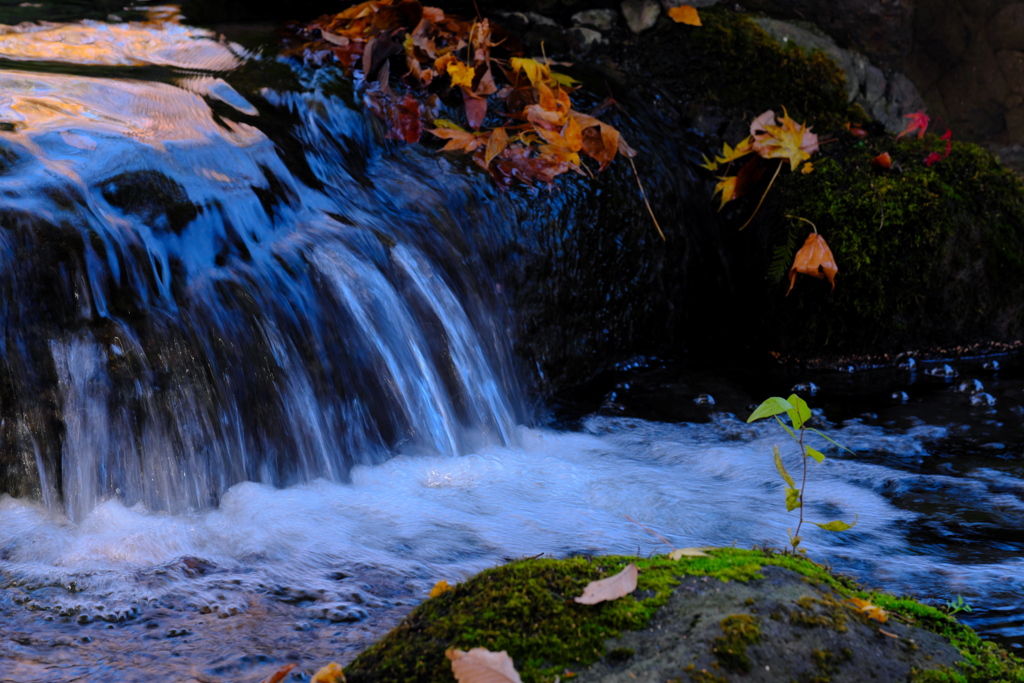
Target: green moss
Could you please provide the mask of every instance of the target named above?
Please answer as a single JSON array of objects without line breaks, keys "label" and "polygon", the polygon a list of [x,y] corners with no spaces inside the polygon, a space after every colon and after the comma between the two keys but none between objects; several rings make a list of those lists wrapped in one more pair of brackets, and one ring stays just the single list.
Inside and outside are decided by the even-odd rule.
[{"label": "green moss", "polygon": [[790,611],[789,617],[791,623],[809,628],[826,628],[841,633],[848,631],[847,623],[849,610],[834,598],[817,599],[809,597],[803,597],[796,601],[797,608]]},{"label": "green moss", "polygon": [[[787,354],[819,351],[883,353],[921,345],[936,346],[1017,339],[1024,329],[1024,185],[988,153],[975,145],[953,142],[951,156],[929,167],[923,162],[930,152],[944,149],[945,143],[930,135],[923,140],[880,137],[857,143],[845,139],[825,149],[825,156],[815,160],[815,171],[807,175],[782,174],[775,218],[767,218],[768,246],[765,255],[791,237],[790,230],[798,230],[801,244],[810,228],[784,217],[784,213],[813,221],[832,249],[839,271],[834,292],[823,282],[800,276],[791,296],[785,296],[788,280],[768,287],[751,283],[765,292],[765,319],[776,338],[768,343]],[[873,169],[872,159],[886,151],[893,160],[893,171]],[[768,257],[763,255],[762,274],[769,268]]]},{"label": "green moss", "polygon": [[853,118],[863,119],[863,111],[847,103],[845,75],[830,58],[819,52],[807,52],[792,44],[780,45],[746,16],[723,7],[710,7],[700,10],[703,26],[697,29],[676,24],[666,19],[645,35],[628,63],[636,61],[634,74],[686,99],[720,107],[744,121],[768,109],[779,111],[784,106],[795,119],[808,121],[818,132],[837,129]]},{"label": "green moss", "polygon": [[[645,558],[613,557],[523,560],[484,571],[436,598],[425,601],[383,639],[363,653],[345,670],[348,683],[453,682],[450,666],[443,652],[453,647],[465,650],[476,647],[507,651],[525,683],[549,683],[566,670],[576,671],[604,657],[621,661],[626,651],[605,652],[605,642],[623,631],[645,629],[658,608],[665,604],[682,576],[705,575],[727,581],[759,578],[762,567],[772,565],[794,570],[814,582],[831,587],[844,597],[866,598],[903,619],[946,636],[963,654],[966,661],[961,671],[918,674],[921,681],[1024,681],[1024,663],[991,644],[982,642],[974,632],[938,610],[907,599],[862,591],[851,580],[834,575],[808,559],[762,551],[727,548],[711,551],[709,557],[686,558],[677,562],[664,557]],[[722,620],[722,643],[716,642],[718,665],[725,669],[742,670],[747,646],[757,641],[761,631],[756,616],[732,615]],[[588,606],[573,601],[590,581],[613,575],[631,561],[641,569],[636,592],[619,600]],[[814,601],[797,605],[804,618],[822,618],[836,630],[853,611],[837,599],[825,604]],[[693,681],[716,681],[720,678],[712,672],[691,669],[687,673]]]},{"label": "green moss", "polygon": [[713,645],[713,650],[717,660],[722,667],[733,672],[750,673],[752,666],[746,650],[748,646],[760,642],[761,638],[760,622],[757,618],[746,614],[726,616],[721,622],[722,636],[715,638]]}]

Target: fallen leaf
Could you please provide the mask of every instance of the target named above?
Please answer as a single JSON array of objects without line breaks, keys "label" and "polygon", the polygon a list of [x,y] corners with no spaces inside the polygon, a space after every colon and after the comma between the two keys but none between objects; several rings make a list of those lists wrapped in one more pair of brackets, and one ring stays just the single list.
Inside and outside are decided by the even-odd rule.
[{"label": "fallen leaf", "polygon": [[906,129],[897,136],[898,139],[917,130],[918,139],[923,137],[930,123],[930,117],[921,110],[903,117],[911,120]]},{"label": "fallen leaf", "polygon": [[500,127],[491,132],[485,152],[485,166],[489,166],[492,160],[504,151],[508,146],[509,141],[507,133],[504,127]]},{"label": "fallen leaf", "polygon": [[458,683],[521,683],[520,677],[514,666],[514,662],[505,651],[493,652],[481,647],[471,649],[467,652],[453,648],[446,651],[446,657],[450,660],[452,671]]},{"label": "fallen leaf", "polygon": [[721,192],[722,196],[721,198],[720,211],[724,208],[725,204],[735,198],[738,178],[737,176],[728,176],[724,177],[719,177],[720,182],[716,184],[713,195]]},{"label": "fallen leaf", "polygon": [[675,560],[679,560],[683,557],[706,557],[710,556],[700,548],[683,548],[679,549],[676,549],[668,554],[669,559]]},{"label": "fallen leaf", "polygon": [[310,683],[345,683],[345,677],[341,666],[335,662],[331,662],[322,668],[318,670],[310,680]]},{"label": "fallen leaf", "polygon": [[780,126],[762,119],[771,111],[754,120],[763,130],[754,134],[754,124],[751,128],[754,139],[752,147],[762,158],[776,158],[787,159],[790,163],[791,171],[795,171],[800,163],[810,158],[811,154],[818,151],[818,136],[810,132],[810,128],[803,124],[797,124],[784,110]]},{"label": "fallen leaf", "polygon": [[463,130],[459,128],[440,128],[428,129],[428,131],[434,135],[448,141],[441,150],[446,152],[459,151],[463,151],[469,153],[474,151],[485,144],[480,135],[475,133]]},{"label": "fallen leaf", "polygon": [[451,78],[452,86],[464,86],[468,88],[472,88],[472,83],[475,76],[475,71],[474,67],[464,64],[457,59],[446,64],[446,72]]},{"label": "fallen leaf", "polygon": [[925,160],[926,166],[930,166],[939,161],[943,160],[948,157],[951,151],[951,143],[952,131],[947,129],[946,133],[940,138],[946,142],[945,154],[940,154],[936,152],[931,152]]},{"label": "fallen leaf", "polygon": [[611,577],[591,582],[584,589],[583,595],[575,598],[576,603],[591,605],[606,601],[615,600],[631,593],[636,589],[639,570],[635,564],[630,563],[619,573]]},{"label": "fallen leaf", "polygon": [[791,292],[796,281],[797,274],[804,274],[819,279],[828,279],[834,291],[835,283],[835,277],[838,271],[834,258],[826,242],[820,234],[812,232],[795,256],[793,264],[789,272],[790,286],[787,291],[786,296]]},{"label": "fallen leaf", "polygon": [[853,605],[855,609],[871,619],[878,621],[882,623],[886,623],[888,616],[886,611],[882,608],[873,604],[869,601],[857,598],[848,598],[847,601]]},{"label": "fallen leaf", "polygon": [[812,162],[808,161],[801,167],[800,171],[802,175],[806,175],[814,171],[814,167]]},{"label": "fallen leaf", "polygon": [[846,126],[847,130],[857,139],[863,139],[869,136],[868,131],[861,127],[847,122]]},{"label": "fallen leaf", "polygon": [[462,88],[463,100],[468,123],[472,129],[477,130],[481,127],[486,116],[487,108],[487,100],[484,98],[476,98],[467,88]]},{"label": "fallen leaf", "polygon": [[879,627],[878,632],[891,638],[898,639],[900,638],[897,634],[891,633],[880,628]]},{"label": "fallen leaf", "polygon": [[871,163],[874,168],[881,170],[890,170],[892,166],[892,161],[889,152],[885,152],[873,158]]},{"label": "fallen leaf", "polygon": [[429,598],[435,598],[449,591],[453,590],[453,588],[446,580],[442,579],[436,583],[429,593]]},{"label": "fallen leaf", "polygon": [[669,9],[668,14],[675,22],[695,26],[702,26],[702,24],[697,9],[688,5],[683,5]]},{"label": "fallen leaf", "polygon": [[261,683],[280,683],[291,670],[297,666],[294,662],[283,666],[274,673],[261,681]]}]

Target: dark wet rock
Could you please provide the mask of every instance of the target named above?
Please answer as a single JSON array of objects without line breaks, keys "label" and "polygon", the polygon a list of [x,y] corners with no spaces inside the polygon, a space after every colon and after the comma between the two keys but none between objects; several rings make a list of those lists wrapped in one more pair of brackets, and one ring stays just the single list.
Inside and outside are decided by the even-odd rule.
[{"label": "dark wet rock", "polygon": [[135,216],[157,233],[169,231],[175,233],[181,233],[198,214],[198,209],[189,199],[183,187],[168,176],[156,171],[135,171],[120,174],[103,183],[102,192],[107,201],[127,214]]}]

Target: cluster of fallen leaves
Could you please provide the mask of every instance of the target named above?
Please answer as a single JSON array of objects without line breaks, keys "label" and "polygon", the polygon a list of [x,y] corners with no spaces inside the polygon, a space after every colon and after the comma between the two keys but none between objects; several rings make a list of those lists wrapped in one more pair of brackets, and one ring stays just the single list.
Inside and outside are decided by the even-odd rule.
[{"label": "cluster of fallen leaves", "polygon": [[[552,69],[551,60],[526,58],[513,48],[511,38],[487,19],[464,20],[414,0],[370,0],[295,29],[301,41],[287,51],[317,64],[331,57],[363,84],[364,102],[386,125],[388,138],[417,143],[425,131],[445,141],[442,151],[468,154],[503,187],[518,181],[531,185],[538,181],[549,184],[559,175],[570,171],[585,175],[590,173],[582,157],[590,157],[602,171],[619,155],[631,157],[636,154],[614,127],[574,108],[570,96],[577,81]],[[700,25],[696,10],[677,8],[677,21]],[[458,122],[440,116],[444,102],[457,101]]]},{"label": "cluster of fallen leaves", "polygon": [[[780,159],[779,163],[755,210],[740,230],[749,225],[786,161],[791,171],[799,169],[803,175],[814,171],[810,156],[819,151],[819,140],[806,124],[797,124],[783,108],[783,117],[777,121],[773,110],[767,111],[754,119],[750,126],[750,135],[733,147],[725,143],[721,154],[709,160],[705,155],[702,167],[713,172],[724,166],[728,171],[734,162],[752,155],[733,175],[717,176],[714,195],[721,193],[720,211],[729,202],[746,195],[762,181],[766,171],[765,160]],[[827,279],[834,291],[837,267],[831,250],[812,222],[803,218],[795,217],[812,225],[814,229],[803,245],[796,253],[789,274],[790,283],[786,296],[792,291],[799,273],[819,279]],[[921,110],[905,117],[910,120],[906,128],[897,138],[916,133],[919,139],[924,137],[930,123],[930,117]],[[923,161],[929,167],[947,158],[952,150],[952,131],[947,129],[940,139],[946,143],[944,152],[931,152]],[[893,162],[887,151],[872,159],[872,167],[879,171],[893,171]],[[858,125],[847,124],[848,132],[859,140],[867,137],[868,132]]]}]

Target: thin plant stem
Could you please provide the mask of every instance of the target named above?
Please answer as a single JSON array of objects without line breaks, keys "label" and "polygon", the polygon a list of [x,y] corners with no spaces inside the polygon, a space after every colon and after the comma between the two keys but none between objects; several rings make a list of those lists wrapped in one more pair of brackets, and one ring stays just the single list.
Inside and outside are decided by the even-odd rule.
[{"label": "thin plant stem", "polygon": [[757,214],[776,179],[784,162],[780,161],[777,169],[754,211],[745,223],[739,228],[739,232],[745,229],[752,221]]},{"label": "thin plant stem", "polygon": [[[626,514],[625,518],[643,529],[659,539],[667,545],[674,550],[675,549],[671,542],[656,532],[633,519]],[[639,556],[639,550],[638,553]]]},{"label": "thin plant stem", "polygon": [[656,218],[648,199],[632,157],[628,157],[638,184],[639,189],[643,200],[656,229],[663,242],[666,242],[667,240]]},{"label": "thin plant stem", "polygon": [[803,469],[799,500],[800,500],[798,525],[794,536],[798,538],[803,521],[804,507],[804,493],[806,486],[806,482],[808,469],[807,460],[808,456],[803,442],[805,434],[805,430],[801,425],[799,444],[802,460]]}]

